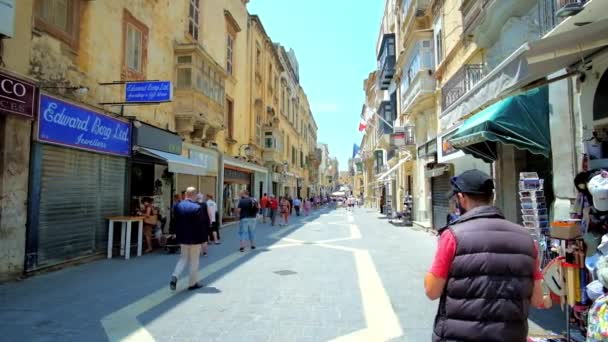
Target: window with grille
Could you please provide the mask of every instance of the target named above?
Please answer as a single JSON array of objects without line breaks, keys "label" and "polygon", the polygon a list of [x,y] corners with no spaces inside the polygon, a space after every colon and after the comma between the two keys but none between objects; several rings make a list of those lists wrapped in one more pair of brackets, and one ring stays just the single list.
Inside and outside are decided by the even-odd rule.
[{"label": "window with grille", "polygon": [[193,39],[197,41],[199,36],[199,31],[200,27],[199,22],[200,9],[199,4],[199,0],[190,0],[189,6],[188,27],[188,33]]}]

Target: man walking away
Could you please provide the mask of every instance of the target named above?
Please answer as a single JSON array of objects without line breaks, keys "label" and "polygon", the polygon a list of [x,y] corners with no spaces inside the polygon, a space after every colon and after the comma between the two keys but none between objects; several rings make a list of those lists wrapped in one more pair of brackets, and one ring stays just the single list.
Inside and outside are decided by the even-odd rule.
[{"label": "man walking away", "polygon": [[196,189],[193,187],[188,187],[185,193],[185,199],[177,204],[174,209],[174,216],[177,239],[181,249],[181,256],[174,270],[170,283],[171,290],[175,290],[178,278],[188,264],[190,273],[188,290],[195,290],[203,287],[198,282],[198,270],[201,245],[206,239],[205,234],[208,234],[210,222],[207,212],[206,203],[196,204]]},{"label": "man walking away", "polygon": [[276,197],[276,196],[272,194],[270,196],[269,203],[270,217],[271,225],[275,227],[279,206],[279,202]]},{"label": "man walking away", "polygon": [[440,299],[437,316],[435,320],[432,341],[455,341],[486,342],[490,341],[523,342],[527,341],[528,327],[527,320],[530,305],[543,307],[542,275],[539,269],[537,248],[529,232],[519,225],[507,221],[499,210],[492,205],[494,185],[493,180],[486,174],[477,170],[468,170],[451,180],[452,192],[450,197],[455,196],[456,204],[460,210],[461,216],[446,227],[441,228],[436,256],[424,283],[426,294],[431,300]]},{"label": "man walking away", "polygon": [[293,201],[293,205],[297,216],[300,216],[300,211],[302,203],[302,202],[300,198],[295,198]]},{"label": "man walking away", "polygon": [[244,252],[246,245],[248,240],[251,250],[255,250],[255,237],[256,217],[259,209],[257,201],[250,197],[248,191],[244,190],[237,206],[239,213],[240,220],[239,225],[240,247],[240,252]]},{"label": "man walking away", "polygon": [[269,204],[269,199],[266,192],[265,192],[260,200],[260,204],[262,211],[262,223],[266,223],[266,218],[269,217],[270,212],[269,214],[270,209]]}]

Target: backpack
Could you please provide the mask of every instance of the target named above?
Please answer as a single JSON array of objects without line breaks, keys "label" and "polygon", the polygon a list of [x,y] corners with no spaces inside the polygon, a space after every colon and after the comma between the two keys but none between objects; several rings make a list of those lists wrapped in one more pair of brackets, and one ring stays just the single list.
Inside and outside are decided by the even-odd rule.
[{"label": "backpack", "polygon": [[256,217],[259,211],[259,206],[256,200],[252,198],[250,198],[252,205],[251,209],[250,210],[250,217]]}]

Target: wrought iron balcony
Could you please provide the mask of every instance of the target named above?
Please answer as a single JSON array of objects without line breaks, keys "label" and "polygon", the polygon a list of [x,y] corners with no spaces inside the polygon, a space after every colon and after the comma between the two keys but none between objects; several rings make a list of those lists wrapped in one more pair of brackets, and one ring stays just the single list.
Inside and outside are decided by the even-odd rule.
[{"label": "wrought iron balcony", "polygon": [[560,23],[562,16],[563,18],[578,13],[582,9],[587,0],[539,0],[539,19],[541,31],[541,36],[543,36]]},{"label": "wrought iron balcony", "polygon": [[442,88],[442,111],[449,107],[464,95],[482,79],[484,74],[484,68],[483,64],[467,64],[462,67],[448,80]]},{"label": "wrought iron balcony", "polygon": [[395,73],[396,56],[395,55],[395,33],[390,33],[383,36],[381,44],[377,61],[378,63],[378,69],[379,73],[378,82],[380,89],[384,90],[388,89],[391,81]]}]

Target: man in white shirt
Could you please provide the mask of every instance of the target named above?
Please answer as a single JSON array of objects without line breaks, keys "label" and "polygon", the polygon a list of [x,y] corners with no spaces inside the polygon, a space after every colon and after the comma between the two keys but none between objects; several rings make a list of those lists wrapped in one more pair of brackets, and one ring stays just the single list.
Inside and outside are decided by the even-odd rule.
[{"label": "man in white shirt", "polygon": [[215,243],[213,244],[220,245],[219,224],[217,214],[217,205],[213,199],[213,195],[207,193],[206,198],[207,210],[211,224],[211,238],[210,243]]},{"label": "man in white shirt", "polygon": [[293,205],[297,216],[300,216],[300,211],[302,203],[302,202],[300,198],[295,198],[293,201]]}]

